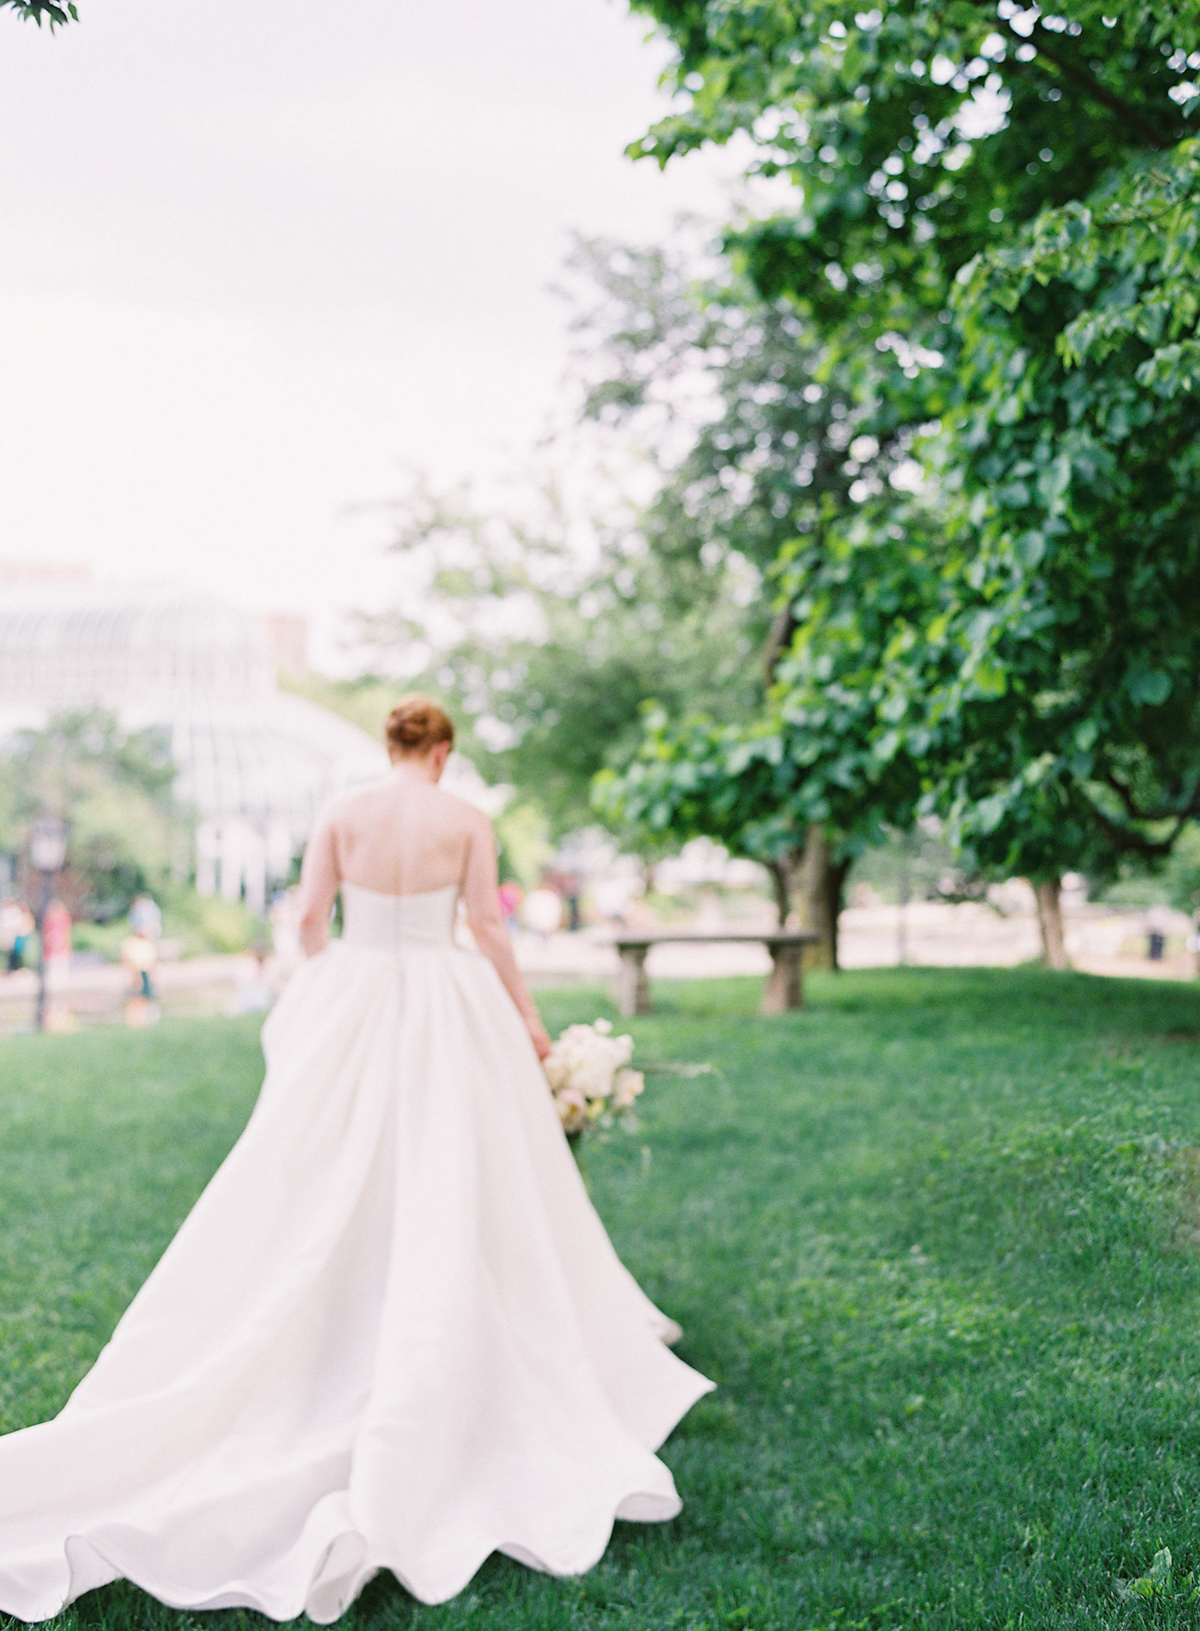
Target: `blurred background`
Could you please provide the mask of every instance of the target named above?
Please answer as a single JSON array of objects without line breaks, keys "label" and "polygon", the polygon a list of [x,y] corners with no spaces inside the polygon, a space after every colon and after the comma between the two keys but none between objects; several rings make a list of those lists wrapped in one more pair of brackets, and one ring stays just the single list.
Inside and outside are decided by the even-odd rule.
[{"label": "blurred background", "polygon": [[[809,783],[746,791],[744,768],[769,719],[795,721],[778,689],[804,647],[805,585],[786,576],[822,491],[845,510],[929,497],[929,465],[914,434],[883,431],[851,389],[840,408],[832,361],[813,352],[814,305],[754,279],[743,245],[796,207],[796,169],[835,157],[762,158],[779,129],[752,122],[719,145],[683,141],[665,169],[624,149],[698,90],[653,22],[603,0],[420,8],[373,0],[337,14],[315,0],[119,1],[52,32],[1,11],[0,98],[7,135],[0,258],[0,953],[1,1027],[265,1006],[298,957],[290,896],[313,811],[333,792],[381,773],[380,725],[399,691],[418,686],[445,698],[464,728],[449,782],[496,819],[509,917],[531,975],[558,980],[612,972],[616,933],[762,931],[786,920],[820,932],[817,962],[1009,964],[1040,958],[1093,971],[1194,978],[1200,839],[1190,818],[1164,843],[999,848],[931,771],[848,814]],[[658,971],[685,975],[765,970],[763,946],[716,942],[656,949]],[[963,149],[1000,131],[1007,105],[998,73],[955,116]],[[911,376],[937,373],[942,353],[863,340]],[[990,788],[972,784],[971,809],[987,811]]]}]

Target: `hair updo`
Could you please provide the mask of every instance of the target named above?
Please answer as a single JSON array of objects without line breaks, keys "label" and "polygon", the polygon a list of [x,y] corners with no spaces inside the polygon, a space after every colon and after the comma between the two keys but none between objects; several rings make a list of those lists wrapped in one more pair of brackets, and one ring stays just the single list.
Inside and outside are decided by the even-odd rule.
[{"label": "hair updo", "polygon": [[391,711],[386,722],[385,737],[389,752],[395,755],[425,755],[442,742],[453,744],[455,733],[453,722],[440,706],[431,698],[421,693],[413,693],[401,698]]}]

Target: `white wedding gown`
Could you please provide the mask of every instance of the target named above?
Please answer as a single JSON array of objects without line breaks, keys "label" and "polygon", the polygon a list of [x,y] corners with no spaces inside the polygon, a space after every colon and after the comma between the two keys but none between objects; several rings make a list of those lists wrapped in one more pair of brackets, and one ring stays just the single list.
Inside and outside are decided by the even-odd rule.
[{"label": "white wedding gown", "polygon": [[436,1603],[457,1594],[494,1549],[553,1575],[583,1572],[602,1556],[614,1518],[668,1520],[680,1509],[671,1474],[653,1452],[710,1383],[663,1345],[674,1331],[618,1261],[575,1168],[524,1026],[489,962],[452,942],[456,888],[395,897],[344,885],[345,935],[297,972],[265,1025],[266,1083],[247,1128],[58,1418],[0,1438],[0,1610],[32,1622],[53,1616],[82,1592],[124,1576],[173,1607],[250,1607],[276,1619],[335,1620],[375,1572],[388,1568],[418,1599]]}]

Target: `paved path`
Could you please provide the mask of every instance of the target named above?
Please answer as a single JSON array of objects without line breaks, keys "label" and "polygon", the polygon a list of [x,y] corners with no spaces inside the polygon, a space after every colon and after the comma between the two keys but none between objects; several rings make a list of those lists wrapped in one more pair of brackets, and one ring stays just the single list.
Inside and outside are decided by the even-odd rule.
[{"label": "paved path", "polygon": [[[904,908],[878,906],[846,909],[841,924],[841,959],[846,968],[893,966],[904,957],[910,964],[937,966],[1011,966],[1037,958],[1040,948],[1036,919],[1023,913],[1004,918],[987,906],[920,902]],[[1189,953],[1154,963],[1144,956],[1143,914],[1089,907],[1067,917],[1067,944],[1076,967],[1085,972],[1126,977],[1195,979],[1197,959]],[[163,1013],[207,1015],[236,1012],[247,1004],[256,980],[256,966],[250,957],[212,955],[159,965],[155,978]],[[618,964],[610,928],[592,928],[577,934],[558,933],[548,938],[522,932],[516,937],[518,960],[533,985],[615,980]],[[652,979],[767,975],[771,959],[762,944],[667,944],[652,949],[646,966]],[[117,965],[75,965],[61,998],[82,1024],[120,1020],[130,990],[129,975]],[[28,970],[0,977],[0,1033],[30,1028],[36,996],[36,975]],[[765,916],[763,924],[729,923],[729,930],[769,925]],[[695,926],[711,930],[720,925],[708,920]]]}]

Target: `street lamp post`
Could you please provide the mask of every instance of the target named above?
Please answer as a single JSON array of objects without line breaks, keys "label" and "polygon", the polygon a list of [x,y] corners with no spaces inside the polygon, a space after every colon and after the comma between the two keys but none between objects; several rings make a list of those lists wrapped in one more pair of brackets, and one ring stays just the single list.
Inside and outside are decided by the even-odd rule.
[{"label": "street lamp post", "polygon": [[36,1014],[36,1027],[39,1032],[45,1030],[46,997],[45,916],[52,897],[53,880],[65,862],[67,846],[67,829],[65,823],[54,817],[42,817],[32,824],[29,842],[29,859],[32,869],[41,875],[42,883],[37,919],[39,942],[38,987]]}]

